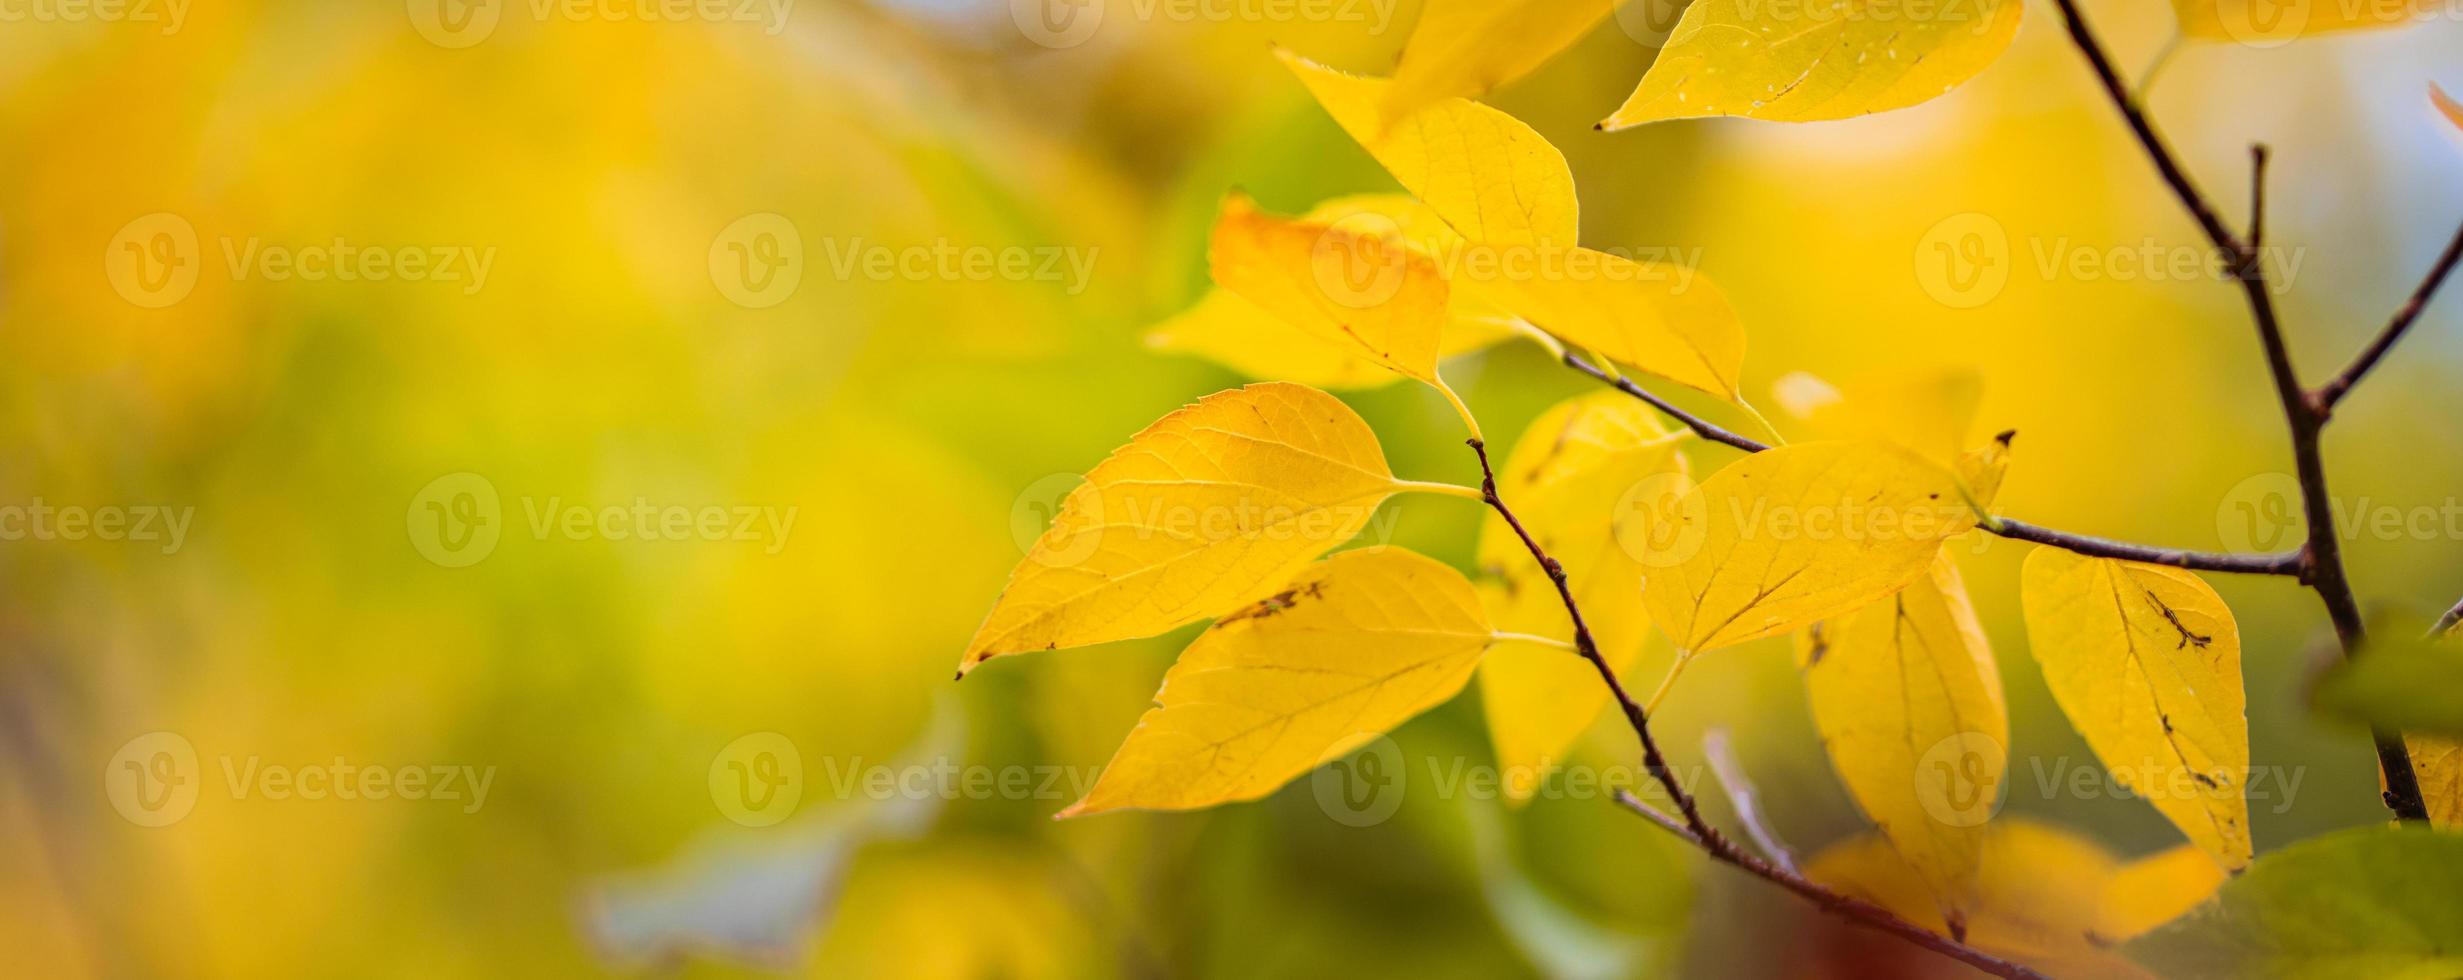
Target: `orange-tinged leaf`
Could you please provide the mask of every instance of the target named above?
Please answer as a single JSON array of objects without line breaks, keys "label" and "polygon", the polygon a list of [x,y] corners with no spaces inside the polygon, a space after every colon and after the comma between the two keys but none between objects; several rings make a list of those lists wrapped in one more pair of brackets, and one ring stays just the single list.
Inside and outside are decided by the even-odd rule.
[{"label": "orange-tinged leaf", "polygon": [[[1622,677],[1636,667],[1652,634],[1638,597],[1644,566],[1620,545],[1619,527],[1666,486],[1683,485],[1686,463],[1654,409],[1619,392],[1599,392],[1560,403],[1543,414],[1520,436],[1498,475],[1500,494],[1546,551],[1563,565],[1603,659]],[[1480,667],[1482,703],[1509,802],[1527,799],[1579,736],[1608,705],[1609,694],[1593,666],[1565,648],[1505,639],[1490,651]],[[1501,632],[1572,640],[1569,619],[1552,583],[1503,519],[1491,512],[1482,527],[1477,554],[1489,613]]]},{"label": "orange-tinged leaf", "polygon": [[1889,598],[1816,625],[1799,636],[1798,647],[1812,713],[1833,766],[1859,806],[1931,892],[1944,914],[1959,918],[1972,906],[1980,849],[2007,770],[2007,714],[1997,667],[1955,564],[1939,555],[1926,576]]},{"label": "orange-tinged leaf", "polygon": [[2092,936],[2099,944],[2111,944],[2129,940],[2184,915],[2209,898],[2230,876],[2208,855],[2193,845],[2183,845],[2122,865],[2105,884]]},{"label": "orange-tinged leaf", "polygon": [[1451,697],[1465,685],[1495,634],[1470,583],[1450,567],[1400,548],[1371,548],[1340,553],[1308,569],[1270,597],[1224,617],[1189,646],[1166,675],[1153,708],[1144,714],[1086,798],[1059,814],[1068,817],[1126,808],[1181,810],[1256,799]]},{"label": "orange-tinged leaf", "polygon": [[1616,8],[1617,0],[1431,0],[1423,8],[1382,101],[1382,123],[1388,126],[1439,100],[1450,97],[1477,98],[1536,69],[1584,35]]},{"label": "orange-tinged leaf", "polygon": [[1653,620],[1689,654],[1797,630],[1889,596],[1926,574],[1942,542],[1973,527],[1976,519],[1962,498],[1960,481],[1950,470],[1885,443],[1844,441],[1795,444],[1753,454],[1714,474],[1677,504],[1673,528],[1653,528],[1644,600]]},{"label": "orange-tinged leaf", "polygon": [[2463,103],[2459,103],[2442,88],[2433,83],[2431,87],[2431,96],[2433,104],[2445,117],[2459,128],[2463,128]]},{"label": "orange-tinged leaf", "polygon": [[2249,753],[2239,634],[2232,614],[2212,588],[2192,573],[2167,567],[2088,557],[2043,545],[2028,555],[2022,575],[2023,606],[2032,651],[2057,702],[2118,782],[2151,803],[2196,845],[2229,870],[2248,866],[2252,852],[2245,795]]},{"label": "orange-tinged leaf", "polygon": [[2303,37],[2354,31],[2397,28],[2413,24],[2444,9],[2444,0],[2298,0],[2172,0],[2182,33],[2187,37],[2266,47],[2278,46]]},{"label": "orange-tinged leaf", "polygon": [[1324,109],[1402,185],[1471,241],[1487,246],[1574,246],[1578,235],[1577,201],[1571,173],[1561,153],[1527,125],[1497,110],[1461,98],[1442,99],[1389,126],[1382,123],[1389,81],[1348,75],[1314,63],[1289,52],[1277,52]]},{"label": "orange-tinged leaf", "polygon": [[1275,217],[1258,210],[1249,199],[1235,193],[1226,199],[1208,249],[1212,274],[1217,284],[1325,344],[1365,358],[1403,376],[1436,385],[1441,336],[1447,317],[1449,289],[1436,263],[1398,238],[1338,225]]},{"label": "orange-tinged leaf", "polygon": [[1373,432],[1357,414],[1330,395],[1297,384],[1265,383],[1210,395],[1155,422],[1105,460],[1064,501],[1051,529],[1035,542],[961,658],[961,674],[995,656],[1149,636],[1226,612],[1265,595],[1329,549],[1359,533],[1382,500],[1398,490]]},{"label": "orange-tinged leaf", "polygon": [[1586,248],[1535,251],[1522,271],[1466,278],[1462,288],[1478,293],[1496,307],[1569,342],[1638,369],[1728,400],[1735,400],[1746,342],[1743,325],[1722,289],[1696,271],[1663,263],[1641,262]]},{"label": "orange-tinged leaf", "polygon": [[1808,0],[1798,3],[1772,3],[1759,0],[1696,0],[1686,11],[1634,93],[1600,128],[1612,130],[1664,120],[1720,116],[1796,122],[1841,119],[1916,105],[1942,95],[1984,70],[2007,49],[2017,30],[2023,4],[2017,0],[1988,0],[1920,5],[1874,3],[1869,0]]}]

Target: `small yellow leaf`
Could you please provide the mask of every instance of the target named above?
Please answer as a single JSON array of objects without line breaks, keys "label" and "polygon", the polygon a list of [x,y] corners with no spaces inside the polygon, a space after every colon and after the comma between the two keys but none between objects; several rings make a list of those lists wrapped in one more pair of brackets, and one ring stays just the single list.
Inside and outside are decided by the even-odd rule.
[{"label": "small yellow leaf", "polygon": [[1561,153],[1529,127],[1500,111],[1463,99],[1445,98],[1389,126],[1382,122],[1390,81],[1346,75],[1282,50],[1279,55],[1339,125],[1406,188],[1472,242],[1487,246],[1574,246],[1578,235],[1577,201],[1571,173]]},{"label": "small yellow leaf", "polygon": [[2247,867],[2252,854],[2245,795],[2249,753],[2238,627],[2221,598],[2195,574],[2167,567],[2088,557],[2045,545],[2028,555],[2022,575],[2023,606],[2031,647],[2057,702],[2118,782],[2156,807],[2196,845],[2229,870]]},{"label": "small yellow leaf", "polygon": [[1297,384],[1265,383],[1210,395],[1155,422],[1095,468],[1064,501],[1052,527],[1014,569],[1008,586],[967,647],[960,673],[998,655],[1150,636],[1231,610],[1266,594],[1332,547],[1358,534],[1381,502],[1398,489],[1373,432],[1357,414],[1330,395]]},{"label": "small yellow leaf", "polygon": [[1281,218],[1259,211],[1249,199],[1235,193],[1227,198],[1211,239],[1209,255],[1214,280],[1221,286],[1325,344],[1364,357],[1398,374],[1437,385],[1437,363],[1450,290],[1435,262],[1396,237],[1336,225]]},{"label": "small yellow leaf", "polygon": [[[2150,910],[2170,906],[2186,908],[2201,902],[2215,888],[2190,870],[2174,866],[2169,853],[2124,866],[2099,845],[2068,830],[2022,818],[2000,820],[1986,829],[1980,853],[1974,904],[1967,919],[1966,943],[1986,952],[2027,964],[2052,975],[2109,978],[2152,978],[2150,974],[2108,948],[2095,931],[2100,924],[2143,921]],[[1925,883],[1878,834],[1845,840],[1817,854],[1805,867],[1808,876],[1848,895],[1881,905],[1909,922],[1944,936],[1950,932]],[[2113,906],[2121,882],[2156,891],[2129,895]]]},{"label": "small yellow leaf", "polygon": [[1960,480],[1947,469],[1897,447],[1875,442],[1813,442],[1781,447],[1745,457],[1710,477],[1676,505],[1675,526],[1651,528],[1654,551],[1642,558],[1647,567],[1644,600],[1652,618],[1685,651],[1697,653],[1794,630],[1851,611],[1896,592],[1925,574],[1943,541],[1974,527],[1975,517],[1960,495]]},{"label": "small yellow leaf", "polygon": [[2463,128],[2463,103],[2459,103],[2439,86],[2432,84],[2431,91],[2432,102],[2441,113],[2459,128]]},{"label": "small yellow leaf", "polygon": [[1593,350],[1618,362],[1725,399],[1734,400],[1746,344],[1742,323],[1721,288],[1694,270],[1664,263],[1642,262],[1586,248],[1536,250],[1530,253],[1531,262],[1523,267],[1499,266],[1494,272],[1464,273],[1461,285],[1505,311],[1575,345]]},{"label": "small yellow leaf", "polygon": [[2442,738],[2406,735],[2404,740],[2410,754],[2417,779],[2428,810],[2431,824],[2440,829],[2463,827],[2463,743]]},{"label": "small yellow leaf", "polygon": [[1616,8],[1616,0],[1431,0],[1423,9],[1382,101],[1382,124],[1388,126],[1441,99],[1453,97],[1475,99],[1534,70],[1580,38]]},{"label": "small yellow leaf", "polygon": [[2192,845],[2182,845],[2121,866],[2104,887],[2092,936],[2100,944],[2116,944],[2139,936],[2183,915],[2212,896],[2229,876],[2210,856]]},{"label": "small yellow leaf", "polygon": [[1995,501],[2010,465],[2011,447],[2015,432],[2004,432],[1983,446],[1960,455],[1953,468],[1958,477],[1967,487],[1977,507],[1989,510]]},{"label": "small yellow leaf", "polygon": [[2187,37],[2271,48],[2306,36],[2407,26],[2444,9],[2444,0],[2299,0],[2172,0],[2182,33]]},{"label": "small yellow leaf", "polygon": [[1799,637],[1798,646],[1813,715],[1834,768],[1862,810],[1924,882],[1945,914],[1959,918],[1974,905],[1973,890],[1985,825],[1996,806],[2007,766],[2007,715],[1997,666],[1954,563],[1937,556],[1928,575],[1890,598],[1812,627]]},{"label": "small yellow leaf", "polygon": [[1868,439],[1897,443],[1937,462],[1951,463],[1968,449],[1982,394],[1981,375],[1969,368],[1930,368],[1914,370],[1899,370],[1857,378],[1834,385],[1809,373],[1797,372],[1782,376],[1772,387],[1779,407],[1802,423],[1818,439]]},{"label": "small yellow leaf", "polygon": [[1067,817],[1125,808],[1180,810],[1259,798],[1451,697],[1467,683],[1494,633],[1468,580],[1441,563],[1401,549],[1380,547],[1343,552],[1306,570],[1269,598],[1225,616],[1189,646],[1167,673],[1155,700],[1085,798],[1059,815]]},{"label": "small yellow leaf", "polygon": [[1663,120],[1724,116],[1780,121],[1836,120],[1911,106],[1936,98],[1984,70],[2003,53],[2015,35],[2023,5],[2017,0],[1995,0],[1920,5],[1875,3],[1868,0],[1808,0],[1802,3],[1769,3],[1752,0],[1697,0],[1685,13],[1631,98],[1600,126],[1610,131]]},{"label": "small yellow leaf", "polygon": [[[1600,392],[1563,402],[1541,415],[1521,436],[1498,476],[1500,494],[1544,550],[1561,562],[1602,656],[1621,677],[1631,674],[1652,634],[1639,601],[1643,566],[1619,544],[1619,525],[1669,487],[1683,486],[1686,463],[1654,409],[1619,392]],[[1565,648],[1502,640],[1479,668],[1483,706],[1509,801],[1529,798],[1565,752],[1608,704],[1609,694],[1593,666]],[[1480,570],[1494,581],[1481,593],[1500,631],[1571,641],[1570,621],[1553,584],[1503,519],[1491,512],[1482,528],[1477,553]]]}]

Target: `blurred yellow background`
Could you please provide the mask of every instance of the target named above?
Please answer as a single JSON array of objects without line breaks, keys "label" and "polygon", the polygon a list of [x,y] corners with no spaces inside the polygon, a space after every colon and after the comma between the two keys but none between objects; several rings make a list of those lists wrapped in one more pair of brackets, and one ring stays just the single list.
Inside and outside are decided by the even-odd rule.
[{"label": "blurred yellow background", "polygon": [[[1048,821],[1074,791],[872,792],[848,775],[916,759],[1090,780],[1189,634],[1005,661],[952,685],[955,657],[1068,481],[1153,417],[1244,378],[1139,341],[1204,289],[1204,230],[1233,186],[1284,212],[1391,184],[1268,54],[1276,43],[1355,72],[1389,70],[1418,4],[1113,1],[1055,34],[1035,0],[322,4],[149,0],[128,8],[20,5],[0,23],[0,498],[30,532],[0,541],[0,946],[22,976],[570,975],[678,962],[690,972],[933,977],[1848,975],[1871,949],[1768,941],[1808,911],[1592,799],[1541,800],[1521,810],[1412,787],[1395,819],[1363,828],[1328,819],[1304,781],[1267,800],[1203,813]],[[1969,86],[1920,108],[1837,124],[1684,123],[1592,133],[1648,65],[1673,11],[1642,0],[1493,101],[1561,146],[1581,186],[1584,244],[1689,255],[1732,296],[1751,333],[1747,392],[1797,370],[1841,380],[1924,365],[1972,365],[1985,379],[1984,426],[2020,431],[2005,510],[2066,529],[2196,548],[2279,547],[2283,426],[2240,300],[2222,283],[2143,271],[2198,241],[2041,3],[2008,56]],[[2269,240],[2282,247],[2295,352],[2315,379],[2376,330],[2463,215],[2463,140],[2427,106],[2429,80],[2463,88],[2463,25],[2451,20],[2272,49],[2190,45],[2167,68],[2150,106],[2214,197],[2244,200],[2250,140],[2276,148]],[[2290,799],[2252,799],[2258,848],[2379,818],[2367,742],[2300,707],[2325,620],[2290,583],[2216,578],[2246,636],[2254,763],[2300,775]],[[2463,463],[2452,403],[2463,318],[2447,303],[2343,411],[2327,450],[2344,507],[2453,514]],[[1680,756],[1713,724],[1731,730],[1784,835],[1809,851],[1862,826],[1818,750],[1784,641],[1764,641],[1694,665],[1665,716]],[[2024,547],[1988,538],[1961,558],[2009,684],[2014,745],[2008,810],[2078,827],[2125,856],[2171,846],[2175,833],[2141,802],[2042,789],[2044,775],[2093,764],[2026,656],[2014,585]],[[2463,517],[2422,532],[2356,533],[2349,553],[2365,603],[2435,610],[2463,592]],[[1409,384],[1351,395],[1405,478],[1472,482],[1456,419],[1436,394]],[[1520,344],[1448,368],[1496,440],[1591,384]],[[1396,733],[1411,778],[1489,758],[1474,691]],[[1463,500],[1392,502],[1390,540],[1467,567],[1480,512]],[[2089,4],[2125,67],[2147,64],[2172,28],[2162,4]],[[1933,249],[1982,230],[2004,282],[1942,281]],[[1595,728],[1581,758],[1624,766],[1628,735]],[[1700,473],[1731,457],[1691,446]]]}]

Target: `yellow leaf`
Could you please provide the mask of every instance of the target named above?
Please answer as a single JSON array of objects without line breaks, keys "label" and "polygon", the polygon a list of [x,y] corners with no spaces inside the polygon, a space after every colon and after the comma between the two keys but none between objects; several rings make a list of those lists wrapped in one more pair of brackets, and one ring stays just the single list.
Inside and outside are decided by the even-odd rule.
[{"label": "yellow leaf", "polygon": [[1383,499],[1403,488],[1392,476],[1372,430],[1339,399],[1304,386],[1269,382],[1210,395],[1155,422],[1093,469],[1063,502],[1051,529],[1035,542],[961,658],[961,673],[995,656],[1150,636],[1231,610],[1265,595],[1327,550],[1358,534]]},{"label": "yellow leaf", "polygon": [[1869,439],[1897,443],[1937,462],[1950,463],[1967,450],[1982,393],[1982,377],[1969,367],[1894,371],[1857,378],[1835,386],[1807,372],[1794,372],[1779,378],[1772,387],[1779,407],[1802,423],[1818,439]]},{"label": "yellow leaf", "polygon": [[1441,387],[1435,372],[1450,292],[1436,263],[1398,238],[1329,224],[1282,218],[1259,211],[1245,195],[1228,196],[1212,236],[1209,255],[1214,280],[1221,286],[1325,344],[1364,357],[1396,373]]},{"label": "yellow leaf", "polygon": [[2306,36],[2406,26],[2445,9],[2443,0],[2298,0],[2172,0],[2184,36],[2271,48]]},{"label": "yellow leaf", "polygon": [[1577,201],[1571,173],[1561,153],[1528,126],[1497,110],[1463,99],[1444,98],[1389,127],[1381,121],[1390,81],[1346,75],[1282,50],[1279,55],[1335,121],[1411,192],[1469,240],[1487,246],[1573,246],[1578,234]]},{"label": "yellow leaf", "polygon": [[1953,468],[1961,482],[1966,485],[1977,507],[1989,511],[1996,499],[2010,464],[2011,443],[2015,436],[2015,431],[2005,431],[1983,446],[1960,455]]},{"label": "yellow leaf", "polygon": [[2463,827],[2463,743],[2441,738],[2408,735],[2404,738],[2428,810],[2431,824],[2440,829]]},{"label": "yellow leaf", "polygon": [[1586,248],[1530,250],[1528,264],[1461,273],[1464,285],[1501,309],[1570,342],[1629,366],[1734,401],[1746,343],[1742,324],[1721,288],[1694,270],[1664,263],[1642,262]]},{"label": "yellow leaf", "polygon": [[1453,696],[1467,682],[1494,634],[1470,582],[1444,564],[1398,548],[1370,548],[1341,553],[1309,568],[1272,596],[1222,618],[1188,647],[1167,673],[1156,698],[1085,799],[1061,812],[1063,818],[1124,808],[1179,810],[1255,799]]},{"label": "yellow leaf", "polygon": [[1644,600],[1651,616],[1683,651],[1697,653],[1798,629],[1889,596],[1925,574],[1942,542],[1975,526],[1954,474],[1899,447],[1873,442],[1814,442],[1786,446],[1747,456],[1713,475],[1677,504],[1673,528],[1653,527]]},{"label": "yellow leaf", "polygon": [[2432,102],[2441,113],[2458,127],[2463,129],[2463,103],[2459,103],[2441,88],[2433,83],[2431,87]]},{"label": "yellow leaf", "polygon": [[[2107,948],[2095,931],[2102,924],[2143,921],[2152,909],[2194,906],[2215,888],[2167,854],[2124,866],[2097,844],[2064,829],[2022,818],[1999,821],[1986,828],[1980,852],[1974,902],[1967,920],[1966,942],[1980,950],[2024,963],[2057,976],[2146,979],[2153,976]],[[1819,853],[1806,865],[1807,876],[1849,895],[1879,904],[1912,923],[1944,936],[1950,931],[1923,880],[1876,834],[1843,841]],[[2120,896],[2121,883],[2154,891]]]},{"label": "yellow leaf", "polygon": [[[1383,386],[1401,378],[1352,344],[1331,345],[1225,289],[1215,287],[1190,308],[1151,329],[1144,338],[1150,347],[1204,357],[1253,379],[1289,381],[1328,389],[1357,389]],[[1464,241],[1430,210],[1405,194],[1374,194],[1339,197],[1322,203],[1303,217],[1305,222],[1344,227],[1360,233],[1398,237],[1426,255],[1441,261],[1461,253]],[[1515,335],[1493,307],[1462,291],[1452,291],[1449,298],[1449,318],[1442,329],[1437,355],[1441,360],[1477,351]]]},{"label": "yellow leaf", "polygon": [[2046,545],[2029,554],[2022,575],[2023,605],[2031,646],[2057,702],[2118,782],[2154,805],[2196,845],[2229,870],[2247,867],[2252,851],[2244,792],[2249,756],[2238,627],[2220,597],[2194,574],[2173,568],[2082,556]]},{"label": "yellow leaf", "polygon": [[1802,3],[1764,3],[1753,0],[1700,0],[1689,7],[1634,93],[1600,128],[1614,130],[1663,120],[1723,116],[1795,122],[1840,119],[1916,105],[1940,96],[1984,70],[2005,51],[2015,34],[2023,5],[2017,0],[1991,0],[1923,5],[1878,3],[1867,0],[1808,0]]},{"label": "yellow leaf", "polygon": [[1973,888],[1986,823],[1995,808],[2007,766],[2007,714],[1997,667],[1955,564],[1936,556],[1929,574],[1896,595],[1800,633],[1798,646],[1814,719],[1832,763],[1859,806],[1926,885],[1944,913],[1956,919],[1974,904]]},{"label": "yellow leaf", "polygon": [[[1562,563],[1603,659],[1622,677],[1634,669],[1652,632],[1639,602],[1643,567],[1619,543],[1619,525],[1666,486],[1683,484],[1686,463],[1654,409],[1619,392],[1601,392],[1563,402],[1541,415],[1521,436],[1498,476],[1500,494],[1543,548]],[[1566,648],[1501,640],[1480,665],[1482,702],[1509,801],[1527,800],[1610,699],[1596,669]],[[1494,581],[1481,593],[1500,631],[1571,641],[1570,621],[1554,586],[1504,520],[1491,512],[1483,526],[1477,552],[1480,570]]]},{"label": "yellow leaf", "polygon": [[1616,0],[1431,0],[1423,9],[1383,98],[1381,124],[1386,127],[1439,100],[1450,97],[1477,98],[1534,70],[1580,38],[1615,9]]},{"label": "yellow leaf", "polygon": [[2229,876],[2209,855],[2192,845],[2182,845],[2121,866],[2104,887],[2093,932],[2094,941],[2108,945],[2126,941],[2180,917],[2213,895]]}]

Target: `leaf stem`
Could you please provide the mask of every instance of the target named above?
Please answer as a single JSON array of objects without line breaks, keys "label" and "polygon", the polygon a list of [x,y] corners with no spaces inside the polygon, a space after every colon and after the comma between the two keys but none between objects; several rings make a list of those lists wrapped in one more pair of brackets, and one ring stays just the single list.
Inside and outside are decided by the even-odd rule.
[{"label": "leaf stem", "polygon": [[1417,492],[1462,498],[1485,503],[1486,497],[1479,489],[1440,482],[1396,480],[1393,485],[1402,492]]},{"label": "leaf stem", "polygon": [[1679,677],[1692,658],[1690,653],[1678,650],[1674,661],[1658,686],[1645,705],[1645,710],[1651,713],[1656,713],[1661,703],[1671,690]]},{"label": "leaf stem", "polygon": [[1480,428],[1476,418],[1466,403],[1440,375],[1431,373],[1431,383],[1450,403],[1466,426],[1472,439],[1477,440],[1482,438]]},{"label": "leaf stem", "polygon": [[1539,635],[1498,631],[1492,634],[1493,640],[1499,642],[1521,642],[1561,649],[1570,652],[1578,652],[1577,648],[1572,642]]}]

